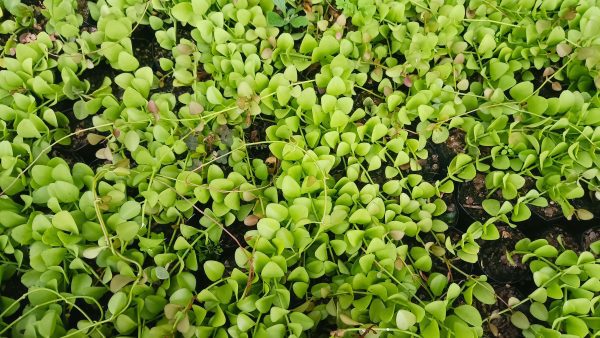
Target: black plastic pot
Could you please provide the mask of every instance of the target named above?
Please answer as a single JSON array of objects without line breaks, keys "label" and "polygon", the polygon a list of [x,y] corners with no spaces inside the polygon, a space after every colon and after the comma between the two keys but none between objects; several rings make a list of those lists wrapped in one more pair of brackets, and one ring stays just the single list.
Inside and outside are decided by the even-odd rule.
[{"label": "black plastic pot", "polygon": [[521,232],[517,230],[504,225],[498,225],[497,227],[500,234],[500,239],[493,241],[483,241],[479,254],[481,267],[484,273],[491,280],[498,283],[513,283],[526,280],[531,278],[529,270],[526,264],[521,263],[521,259],[520,255],[512,255],[510,261],[507,256],[507,252],[513,251],[517,242],[525,237]]},{"label": "black plastic pot", "polygon": [[484,222],[491,216],[483,209],[482,204],[483,200],[487,198],[487,194],[488,192],[484,185],[483,187],[479,186],[484,183],[480,180],[484,180],[484,176],[482,174],[478,174],[474,180],[461,183],[456,189],[457,202],[461,210],[467,217],[459,228],[466,229],[472,221],[477,221]]},{"label": "black plastic pot", "polygon": [[[467,262],[462,260],[458,257],[450,258],[450,263],[457,269],[467,274],[473,275],[474,274],[479,274],[479,268],[476,264]],[[452,243],[457,243],[461,239],[464,232],[456,227],[450,227],[445,231],[445,236],[449,237]],[[463,274],[458,271],[451,271],[451,275],[454,281],[464,280],[467,278]]]},{"label": "black plastic pot", "polygon": [[445,165],[444,159],[436,145],[430,142],[426,144],[425,148],[428,152],[427,158],[418,160],[421,170],[412,171],[408,163],[397,168],[405,175],[412,174],[418,174],[422,176],[424,181],[433,182],[441,179],[446,176],[447,169],[447,165]]},{"label": "black plastic pot", "polygon": [[552,201],[549,201],[549,206],[542,208],[543,207],[530,206],[530,209],[535,216],[542,222],[550,224],[554,224],[567,221],[567,219],[565,218],[559,205]]},{"label": "black plastic pot", "polygon": [[582,226],[587,228],[595,226],[597,223],[597,218],[600,218],[600,205],[599,201],[592,196],[591,192],[583,196],[584,197],[572,200],[570,202],[575,209],[584,209],[588,211],[593,215],[593,219],[578,219],[577,212],[573,217],[577,222],[579,226]]},{"label": "black plastic pot", "polygon": [[447,193],[442,196],[442,200],[446,203],[447,208],[446,212],[437,217],[446,223],[450,227],[457,227],[459,219],[460,209],[456,199],[456,193],[455,192],[451,193]]},{"label": "black plastic pot", "polygon": [[565,249],[569,249],[578,252],[580,249],[580,245],[573,233],[562,227],[556,226],[552,226],[541,233],[539,237],[547,240],[549,244],[553,245],[557,248],[564,246]]},{"label": "black plastic pot", "polygon": [[455,128],[450,130],[449,138],[444,142],[440,144],[436,144],[437,151],[440,155],[445,168],[449,165],[452,160],[458,153],[462,153],[466,151],[466,143],[465,141],[466,133],[460,129]]},{"label": "black plastic pot", "polygon": [[[482,314],[483,317],[491,316],[494,312],[500,312],[507,309],[507,305],[510,298],[514,297],[518,299],[523,299],[523,294],[516,285],[502,284],[493,285],[496,295],[496,304],[482,304],[477,301],[475,305]],[[515,338],[522,337],[521,329],[514,326],[510,320],[512,312],[508,311],[501,314],[483,324],[484,333],[484,337],[495,338]],[[523,305],[522,305],[515,310],[520,310],[524,313],[529,313]]]},{"label": "black plastic pot", "polygon": [[434,175],[444,177],[447,170],[447,166],[445,163],[445,158],[439,146],[429,141],[426,146],[428,153],[427,159],[424,160],[424,163],[420,164],[423,166],[423,171],[429,173],[429,175]]}]

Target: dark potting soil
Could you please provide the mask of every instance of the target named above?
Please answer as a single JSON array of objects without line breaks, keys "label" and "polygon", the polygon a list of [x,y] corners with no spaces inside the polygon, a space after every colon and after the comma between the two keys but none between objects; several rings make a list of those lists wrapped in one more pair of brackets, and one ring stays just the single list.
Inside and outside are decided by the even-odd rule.
[{"label": "dark potting soil", "polygon": [[[551,81],[546,82],[547,78],[553,74],[556,69],[548,68],[549,69],[544,68],[540,69],[530,68],[530,70],[533,74],[535,88],[540,88],[539,96],[540,95],[545,98],[551,98],[560,96],[562,86],[559,81],[555,78]],[[571,79],[575,82],[572,83],[577,83],[576,79]]]},{"label": "dark potting soil", "polygon": [[378,105],[384,101],[380,98],[372,95],[373,92],[378,92],[376,86],[372,85],[373,80],[369,79],[365,84],[366,89],[369,87],[373,87],[373,90],[365,90],[357,89],[357,98],[355,101],[357,105],[357,108],[362,108],[367,109],[373,105]]},{"label": "dark potting soil", "polygon": [[[77,327],[77,324],[82,320],[87,320],[86,316],[84,316],[84,312],[88,316],[94,320],[100,320],[102,319],[100,310],[95,303],[89,304],[81,299],[76,299],[75,303],[81,311],[73,307],[69,307],[69,309],[62,314],[63,319],[63,323],[65,323],[65,327]],[[107,292],[97,300],[101,304],[107,304],[113,294],[111,292]]]},{"label": "dark potting soil", "polygon": [[160,48],[157,44],[155,39],[139,38],[132,38],[132,46],[133,52],[135,56],[139,62],[141,67],[148,66],[152,68],[155,67],[155,64],[159,58],[156,57],[156,48]]},{"label": "dark potting soil", "polygon": [[418,174],[422,176],[424,181],[433,182],[441,179],[445,177],[445,173],[447,168],[444,163],[442,156],[440,156],[438,148],[435,144],[429,143],[424,147],[427,151],[427,157],[424,159],[416,159],[419,168],[411,168],[410,162],[397,167],[403,174],[405,176],[411,174]]},{"label": "dark potting soil", "polygon": [[566,249],[572,250],[576,252],[580,251],[580,246],[575,236],[563,228],[556,226],[552,226],[543,232],[539,237],[547,240],[549,244],[557,248],[563,247]]},{"label": "dark potting soil", "polygon": [[[600,217],[600,204],[598,200],[594,196],[592,192],[588,192],[581,198],[576,199],[569,201],[575,209],[584,209],[588,211],[593,214],[593,218]],[[575,212],[574,218],[577,218],[577,212]],[[592,219],[591,222],[595,223],[595,219]],[[581,221],[585,222],[586,221],[580,220]]]},{"label": "dark potting soil", "polygon": [[[175,79],[173,75],[164,76],[160,76],[162,71],[156,71],[158,76],[160,80],[157,88],[151,89],[150,96],[154,93],[171,92],[177,98],[183,94],[187,93],[192,94],[193,92],[192,88],[188,86],[174,86],[173,84]],[[183,105],[178,99],[175,108],[172,110],[177,110]]]},{"label": "dark potting soil", "polygon": [[[235,250],[239,247],[238,242],[242,245],[246,244],[245,234],[250,228],[242,222],[235,222],[227,227],[222,223],[223,229],[218,243],[211,242],[207,243],[203,241],[197,243],[195,248],[198,258],[200,264],[207,260],[217,260],[223,263],[226,267],[235,267]],[[187,226],[198,227],[200,220],[204,215],[204,210],[211,207],[211,201],[208,204],[196,203],[194,209],[192,216],[186,222]]]},{"label": "dark potting soil", "polygon": [[521,255],[515,254],[511,254],[509,259],[509,253],[514,250],[516,243],[525,237],[521,232],[517,230],[504,225],[497,226],[499,232],[500,238],[494,241],[486,241],[482,244],[479,257],[480,257],[481,266],[483,271],[490,279],[499,283],[505,283],[521,281],[530,278],[530,273],[527,265],[521,262]]},{"label": "dark potting soil", "polygon": [[421,171],[425,173],[424,176],[442,176],[446,168],[443,164],[443,162],[438,149],[434,144],[428,143],[425,148],[428,153],[427,159],[422,159],[418,161],[421,167]]},{"label": "dark potting soil", "polygon": [[540,218],[545,221],[551,221],[559,219],[563,217],[562,211],[559,205],[551,200],[548,202],[548,206],[544,207],[530,206],[531,211],[537,215]]},{"label": "dark potting soil", "polygon": [[[564,216],[561,206],[557,203],[549,199],[547,207],[538,207],[531,205],[529,206],[532,212],[542,220],[548,222],[555,222],[559,221],[564,222],[570,221]],[[595,200],[593,198],[591,193],[587,192],[583,197],[571,200],[568,202],[576,209],[584,209],[590,212],[595,217],[600,216],[600,204]],[[578,219],[577,210],[572,218],[573,224],[577,224],[580,228],[583,227],[587,229],[592,224],[584,224],[590,220],[582,220]],[[526,176],[526,186],[531,185],[531,189],[537,189],[532,178]]]},{"label": "dark potting soil", "polygon": [[239,246],[238,243],[243,245],[246,243],[245,234],[249,229],[243,222],[236,222],[231,225],[226,227],[221,236],[221,247],[223,248],[223,252],[231,251],[232,252],[236,250]]},{"label": "dark potting soil", "polygon": [[[0,295],[14,299],[16,299],[28,292],[28,288],[21,282],[22,273],[16,273],[10,277],[6,276],[6,280],[0,281]],[[22,307],[23,303],[20,303],[17,307],[12,315],[3,317],[2,320],[5,323],[10,323],[18,319],[22,312],[18,310]]]},{"label": "dark potting soil", "polygon": [[92,67],[94,68],[87,69],[83,72],[81,76],[83,80],[88,80],[90,84],[90,93],[98,89],[102,86],[105,77],[111,78],[111,86],[112,92],[115,96],[120,97],[124,90],[117,85],[114,81],[114,79],[117,73],[110,65],[107,61],[102,60],[97,64]]},{"label": "dark potting soil", "polygon": [[[304,81],[308,80],[313,79],[315,75],[321,71],[321,65],[318,63],[313,63],[308,67],[304,70],[298,74],[299,79]],[[362,101],[358,100],[355,101],[358,103],[362,103]]]},{"label": "dark potting soil", "polygon": [[[371,179],[374,183],[379,184],[380,187],[388,181],[388,179],[385,174],[385,166],[382,165],[381,167],[375,170],[368,172],[368,174]],[[341,170],[342,176],[335,179],[337,180],[342,177],[346,176],[346,172],[345,170]]]},{"label": "dark potting soil", "polygon": [[466,147],[466,143],[465,139],[466,135],[465,131],[455,128],[451,130],[448,138],[444,144],[451,153],[457,154],[465,151]]},{"label": "dark potting soil", "polygon": [[82,17],[84,22],[89,24],[89,23],[93,22],[93,19],[91,19],[87,0],[77,0],[77,11]]},{"label": "dark potting soil", "polygon": [[67,149],[63,147],[59,146],[55,146],[49,153],[49,157],[52,158],[58,157],[63,159],[67,164],[71,169],[76,163],[85,163],[84,159],[75,152],[70,151]]},{"label": "dark potting soil", "polygon": [[[250,122],[248,128],[244,129],[244,136],[245,142],[250,143],[254,143],[264,141],[266,137],[266,129],[269,125],[269,121],[266,121],[259,117],[255,117],[248,122]],[[248,149],[251,159],[257,158],[265,161],[272,156],[267,144],[262,145],[255,145],[249,148]],[[271,163],[266,163],[268,167]]]},{"label": "dark potting soil", "polygon": [[581,241],[582,249],[588,251],[590,250],[590,245],[595,242],[600,240],[600,227],[595,227],[587,230],[582,233],[581,237]]},{"label": "dark potting soil", "polygon": [[[441,257],[432,257],[432,265],[431,272],[435,272],[443,274],[451,281],[458,282],[467,280],[469,275],[476,275],[480,273],[479,268],[477,265],[464,261],[458,257],[446,252],[445,256]],[[422,243],[433,242],[444,249],[448,239],[454,244],[460,241],[463,234],[463,232],[455,227],[451,226],[442,233],[434,233],[432,232],[419,234],[419,239],[410,237],[404,237],[403,243],[408,245],[409,247],[422,245]]]},{"label": "dark potting soil", "polygon": [[[87,139],[87,135],[95,129],[90,129],[90,131],[83,131],[94,126],[91,117],[88,118],[83,120],[78,120],[70,117],[71,125],[71,130],[74,134],[71,138],[71,143],[70,147],[72,151],[80,151],[86,147],[91,146]],[[99,149],[101,146],[98,146]]]},{"label": "dark potting soil", "polygon": [[[553,201],[549,199],[547,207],[540,207],[529,205],[531,212],[536,215],[544,222],[556,221],[563,218],[563,214],[560,205]],[[535,179],[529,176],[525,176],[525,182],[524,189],[526,190],[537,189]]]},{"label": "dark potting soil", "polygon": [[445,168],[443,164],[437,148],[433,143],[429,143],[424,147],[427,151],[427,157],[423,159],[418,159],[417,161],[420,167],[419,174],[423,175],[427,179],[435,180],[440,178],[444,174]]},{"label": "dark potting soil", "polygon": [[442,194],[441,199],[445,202],[447,209],[442,215],[438,216],[438,218],[445,222],[448,226],[452,227],[457,225],[459,217],[459,210],[458,206],[456,202],[455,193],[454,192],[450,193],[446,193]]},{"label": "dark potting soil", "polygon": [[21,0],[21,4],[22,3],[29,6],[41,7],[43,4],[43,0]]},{"label": "dark potting soil", "polygon": [[[498,315],[494,315],[508,308],[509,299],[513,297],[520,300],[523,299],[523,295],[518,288],[512,285],[502,284],[493,286],[496,294],[496,303],[491,305],[478,303],[476,305],[483,314],[494,318],[483,324],[484,333],[484,337],[495,338],[517,338],[523,336],[520,329],[514,326],[510,320],[511,314],[510,310]],[[525,309],[518,308],[515,310],[523,310]]]},{"label": "dark potting soil", "polygon": [[467,136],[465,130],[454,128],[449,131],[449,135],[445,142],[437,145],[439,154],[442,156],[445,168],[452,161],[457,154],[466,153],[473,155],[477,155],[480,157],[485,157],[491,154],[492,147],[487,146],[471,147],[468,145],[466,140]]},{"label": "dark potting soil", "polygon": [[71,143],[68,145],[58,145],[54,146],[51,152],[51,157],[61,157],[66,160],[68,164],[72,167],[75,163],[80,162],[84,163],[94,169],[105,163],[105,161],[97,158],[96,155],[96,151],[103,147],[102,141],[94,146],[90,144],[87,139],[87,135],[94,132],[94,130],[82,131],[84,130],[93,127],[92,119],[91,116],[83,120],[76,120],[71,111],[65,113],[71,122],[70,125],[70,132],[75,133],[71,137]]},{"label": "dark potting soil", "polygon": [[461,153],[465,153],[467,148],[465,139],[466,135],[465,131],[457,128],[454,128],[449,131],[449,135],[445,142],[438,145],[440,153],[444,158],[445,163],[446,167],[450,162],[457,154]]},{"label": "dark potting soil", "polygon": [[[447,262],[446,266],[450,268],[448,275],[449,279],[456,282],[468,279],[466,275],[478,274],[480,272],[478,266],[472,263],[467,262],[463,260],[458,257],[451,257],[451,255],[445,255],[449,258]],[[450,238],[450,243],[457,243],[461,240],[463,233],[462,231],[455,227],[450,227],[445,231],[444,236],[446,238]],[[443,247],[446,243],[440,243]]]},{"label": "dark potting soil", "polygon": [[488,198],[494,198],[501,201],[503,200],[500,190],[496,190],[491,196],[487,196],[489,192],[485,186],[485,174],[478,173],[472,181],[464,182],[460,187],[458,193],[458,201],[465,212],[475,221],[483,221],[488,220],[489,216],[482,206],[483,201]]},{"label": "dark potting soil", "polygon": [[[0,34],[0,46],[1,46],[5,47],[7,43],[11,38],[11,36],[7,34]],[[2,51],[4,50],[3,48]]]}]

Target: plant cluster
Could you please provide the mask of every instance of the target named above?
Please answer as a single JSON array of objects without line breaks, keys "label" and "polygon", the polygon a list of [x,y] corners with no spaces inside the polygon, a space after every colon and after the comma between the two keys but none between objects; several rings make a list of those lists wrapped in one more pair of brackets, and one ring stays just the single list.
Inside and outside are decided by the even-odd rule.
[{"label": "plant cluster", "polygon": [[[594,206],[600,198],[600,59],[600,2],[593,0],[447,0],[336,0],[126,0],[4,0],[0,8],[0,337],[318,337],[476,337],[499,334],[498,320],[508,315],[508,324],[527,337],[583,337],[599,333],[598,237],[584,250],[566,247],[564,239],[524,239],[510,227],[526,228],[547,218],[586,221],[598,213]],[[521,267],[536,289],[522,297],[503,297],[491,271],[487,275],[480,250],[499,251],[503,264]],[[487,311],[503,303],[503,310]]]}]

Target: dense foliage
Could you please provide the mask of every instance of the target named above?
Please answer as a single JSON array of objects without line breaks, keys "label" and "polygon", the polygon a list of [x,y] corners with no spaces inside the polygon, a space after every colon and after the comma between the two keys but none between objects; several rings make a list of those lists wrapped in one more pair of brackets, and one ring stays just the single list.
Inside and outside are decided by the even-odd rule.
[{"label": "dense foliage", "polygon": [[[600,242],[566,241],[567,235],[543,238],[542,233],[554,220],[567,228],[592,225],[600,194],[600,0],[164,0],[2,0],[0,12],[0,337],[174,337],[466,337],[523,335],[528,337],[587,337],[600,333]],[[499,288],[506,282],[519,282],[521,295],[502,296]],[[501,262],[511,269],[508,276],[496,273]]]}]

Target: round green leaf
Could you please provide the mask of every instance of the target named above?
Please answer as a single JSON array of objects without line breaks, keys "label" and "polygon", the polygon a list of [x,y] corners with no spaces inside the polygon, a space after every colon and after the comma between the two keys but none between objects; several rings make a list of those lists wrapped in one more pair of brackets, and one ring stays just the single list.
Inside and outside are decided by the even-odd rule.
[{"label": "round green leaf", "polygon": [[128,19],[121,19],[119,20],[111,20],[106,22],[105,31],[106,36],[111,40],[118,41],[125,37],[129,35],[131,31],[131,23],[128,22]]},{"label": "round green leaf", "polygon": [[280,278],[284,276],[284,272],[279,265],[274,262],[268,262],[264,267],[262,271],[261,272],[261,276],[263,279]]},{"label": "round green leaf", "polygon": [[478,310],[474,307],[470,305],[460,305],[454,309],[455,314],[460,318],[469,324],[476,327],[480,327],[482,324],[482,319],[480,314]]},{"label": "round green leaf", "polygon": [[141,210],[141,206],[139,202],[133,201],[127,201],[120,207],[119,212],[119,216],[124,220],[128,220],[133,218],[139,215]]},{"label": "round green leaf", "polygon": [[329,82],[326,89],[326,93],[330,95],[337,96],[338,96],[346,92],[346,85],[342,79],[338,76],[334,76]]},{"label": "round green leaf", "polygon": [[529,320],[525,314],[524,314],[520,311],[515,311],[511,316],[511,323],[518,328],[525,330],[525,329],[529,328],[530,324]]},{"label": "round green leaf", "polygon": [[76,234],[79,234],[79,230],[74,219],[68,211],[59,211],[52,219],[52,225],[57,229]]},{"label": "round green leaf", "polygon": [[222,276],[225,270],[225,266],[220,262],[212,260],[211,260],[204,262],[204,271],[207,276],[210,280],[214,282],[220,279],[221,279]]},{"label": "round green leaf", "polygon": [[125,51],[121,51],[118,56],[118,64],[119,68],[125,71],[130,72],[135,70],[139,67],[139,63],[137,59],[132,55],[129,53]]},{"label": "round green leaf", "polygon": [[411,312],[406,310],[399,310],[396,316],[396,324],[399,329],[403,330],[407,330],[413,326],[417,321],[417,319],[415,315]]},{"label": "round green leaf", "polygon": [[123,311],[127,305],[127,301],[128,299],[127,295],[123,292],[119,291],[110,298],[108,302],[108,310],[113,314],[117,314]]},{"label": "round green leaf", "polygon": [[127,221],[119,224],[116,227],[116,231],[119,238],[123,241],[130,241],[134,239],[138,232],[140,227],[138,223],[136,222],[131,221]]}]

